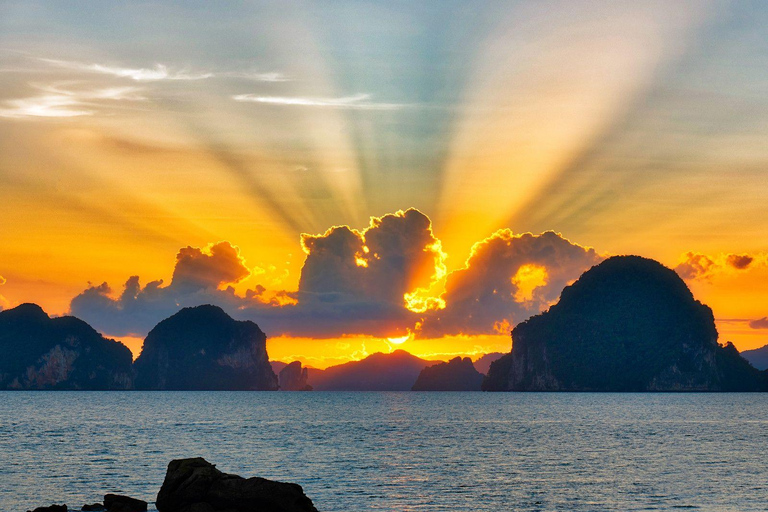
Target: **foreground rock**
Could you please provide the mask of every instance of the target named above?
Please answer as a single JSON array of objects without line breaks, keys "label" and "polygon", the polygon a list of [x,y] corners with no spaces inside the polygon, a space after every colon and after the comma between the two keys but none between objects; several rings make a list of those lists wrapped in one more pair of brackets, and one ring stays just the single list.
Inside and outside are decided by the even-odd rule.
[{"label": "foreground rock", "polygon": [[686,285],[674,272],[655,261],[635,256],[612,257],[586,272],[572,285],[563,290],[559,302],[548,311],[517,325],[512,333],[513,345],[511,353],[493,363],[483,384],[484,390],[557,391],[760,391],[766,389],[766,377],[741,357],[733,345],[720,346],[712,312],[709,307],[695,300]]},{"label": "foreground rock", "polygon": [[120,343],[103,337],[86,323],[74,317],[51,318],[36,304],[23,304],[18,307],[0,312],[0,389],[76,389],[97,390],[130,389],[132,385],[132,356],[130,350]]},{"label": "foreground rock", "polygon": [[440,363],[423,369],[419,375],[412,389],[414,391],[480,391],[484,376],[476,370],[470,358],[456,357],[448,362]]},{"label": "foreground rock", "polygon": [[277,379],[268,360],[266,348],[266,336],[255,323],[248,321],[237,321],[228,316],[220,307],[208,305],[186,308],[156,325],[145,339],[142,351],[135,363],[137,389],[166,390],[277,390]]},{"label": "foreground rock", "polygon": [[104,497],[104,505],[107,511],[108,512],[146,512],[148,507],[147,502],[137,499],[125,496],[110,494],[106,494]]},{"label": "foreground rock", "polygon": [[301,361],[294,361],[281,369],[278,374],[279,388],[283,391],[310,391],[314,388],[308,384],[308,372],[307,368],[303,368]]},{"label": "foreground rock", "polygon": [[68,512],[67,505],[54,505],[56,504],[45,507],[39,507],[27,512]]},{"label": "foreground rock", "polygon": [[159,512],[251,512],[255,511],[272,512],[318,512],[299,484],[283,483],[256,477],[246,479],[242,477],[223,473],[202,458],[191,458],[171,461],[168,467],[166,476],[156,500],[156,505]]}]

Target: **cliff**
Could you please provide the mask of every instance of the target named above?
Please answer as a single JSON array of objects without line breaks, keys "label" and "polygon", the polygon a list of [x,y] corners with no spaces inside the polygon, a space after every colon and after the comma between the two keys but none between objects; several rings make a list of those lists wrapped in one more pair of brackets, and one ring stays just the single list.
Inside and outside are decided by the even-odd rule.
[{"label": "cliff", "polygon": [[155,326],[146,337],[141,353],[135,363],[137,389],[174,390],[277,390],[277,379],[268,360],[266,348],[266,336],[255,323],[248,321],[235,321],[217,306],[204,305],[192,308],[185,308]]},{"label": "cliff", "polygon": [[708,307],[695,300],[686,285],[674,272],[655,261],[635,256],[611,257],[586,272],[574,283],[563,290],[559,302],[547,311],[516,326],[512,332],[513,345],[511,353],[493,363],[483,384],[484,390],[559,391],[757,391],[766,389],[766,377],[742,358],[731,344],[720,346],[712,312]]},{"label": "cliff", "polygon": [[480,391],[484,375],[475,369],[470,358],[456,357],[448,362],[439,363],[425,368],[421,371],[415,383],[412,388],[413,391]]},{"label": "cliff", "polygon": [[129,389],[132,385],[132,356],[130,350],[119,342],[105,338],[84,322],[73,317],[50,318],[39,306],[32,304],[23,304],[18,307],[0,312],[0,389],[86,389],[90,390]]},{"label": "cliff", "polygon": [[371,355],[360,361],[354,361],[331,367],[324,370],[315,370],[309,373],[310,383],[316,391],[326,390],[345,391],[407,391],[411,389],[422,369],[435,363],[414,356],[403,350],[396,350],[390,354],[378,353]]},{"label": "cliff", "polygon": [[[279,389],[283,391],[310,391],[314,388],[308,384],[308,369],[302,367],[302,363],[299,361],[295,361],[286,365],[279,371],[278,375]],[[272,364],[274,370],[274,361]]]}]

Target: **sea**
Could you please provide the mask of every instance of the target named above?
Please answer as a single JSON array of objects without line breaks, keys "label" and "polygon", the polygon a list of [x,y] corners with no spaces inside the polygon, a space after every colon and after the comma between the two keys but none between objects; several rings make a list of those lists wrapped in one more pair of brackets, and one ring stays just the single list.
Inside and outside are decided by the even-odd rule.
[{"label": "sea", "polygon": [[101,499],[105,493],[118,493],[149,501],[151,511],[170,459],[202,456],[225,472],[299,483],[320,511],[637,511],[643,510],[768,511],[768,394],[465,393],[439,392],[0,392],[0,512],[21,512],[52,503],[66,503],[72,511]]}]

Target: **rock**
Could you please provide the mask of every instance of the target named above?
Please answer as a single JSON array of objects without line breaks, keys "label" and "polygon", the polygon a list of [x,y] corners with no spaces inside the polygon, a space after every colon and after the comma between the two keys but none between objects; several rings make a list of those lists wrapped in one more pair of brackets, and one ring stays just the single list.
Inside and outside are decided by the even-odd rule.
[{"label": "rock", "polygon": [[283,391],[310,391],[314,388],[308,384],[308,371],[306,368],[302,368],[302,363],[299,361],[294,361],[283,368],[278,374],[279,388]]},{"label": "rock", "polygon": [[320,371],[309,372],[309,381],[315,391],[406,391],[411,390],[420,372],[426,367],[438,362],[425,360],[412,355],[404,350],[396,350],[390,354],[376,353],[371,355],[360,361],[354,361],[330,367]]},{"label": "rock", "polygon": [[106,509],[104,505],[100,503],[96,503],[92,504],[85,504],[81,509],[81,511],[88,512],[98,512],[105,511]]},{"label": "rock", "polygon": [[219,307],[207,305],[191,308],[185,308],[155,326],[145,339],[142,351],[135,363],[137,389],[166,390],[276,390],[278,382],[267,357],[266,336],[255,323],[248,321],[235,321]]},{"label": "rock", "polygon": [[512,332],[512,351],[492,364],[483,385],[484,390],[563,391],[766,391],[766,376],[749,365],[730,343],[720,347],[712,310],[694,299],[688,287],[675,272],[652,260],[635,256],[616,256],[608,259],[584,273],[575,283],[564,289],[558,303],[545,312],[517,325]]},{"label": "rock", "polygon": [[104,497],[104,505],[107,511],[108,512],[143,512],[147,511],[148,505],[145,501],[125,496],[110,494],[106,494]]},{"label": "rock", "polygon": [[318,512],[299,484],[283,483],[256,477],[246,479],[242,477],[223,473],[202,458],[190,458],[170,461],[166,476],[156,500],[158,512]]},{"label": "rock", "polygon": [[47,507],[40,507],[36,508],[32,511],[27,512],[68,512],[67,505],[57,505],[53,504]]},{"label": "rock", "polygon": [[470,358],[456,357],[448,362],[440,363],[423,369],[419,375],[412,389],[414,391],[480,391],[484,376],[476,370]]},{"label": "rock", "polygon": [[129,349],[119,342],[105,338],[83,321],[70,316],[51,318],[36,304],[22,304],[16,308],[0,311],[0,350],[4,356],[0,360],[0,389],[79,389],[98,390],[129,389],[133,386],[132,355]]}]

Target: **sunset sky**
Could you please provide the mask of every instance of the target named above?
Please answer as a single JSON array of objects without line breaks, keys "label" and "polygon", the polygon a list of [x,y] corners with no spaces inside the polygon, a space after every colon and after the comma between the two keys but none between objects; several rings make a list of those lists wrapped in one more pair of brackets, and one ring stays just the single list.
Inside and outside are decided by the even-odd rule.
[{"label": "sunset sky", "polygon": [[721,338],[742,350],[768,345],[768,5],[761,1],[559,2],[170,2],[7,1],[0,3],[0,308],[36,301],[51,315],[75,314],[108,336],[123,340],[136,355],[149,328],[181,307],[214,302],[239,319],[253,319],[269,336],[270,357],[321,367],[396,348],[434,359],[510,350],[509,327],[555,303],[562,288],[607,255],[639,253],[678,270],[697,298],[713,308]]}]

